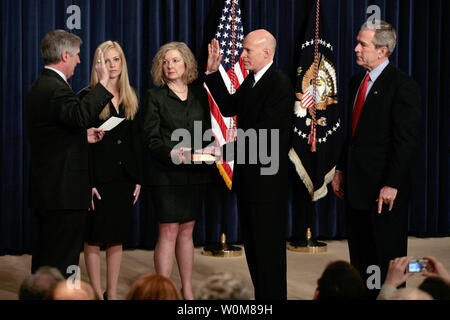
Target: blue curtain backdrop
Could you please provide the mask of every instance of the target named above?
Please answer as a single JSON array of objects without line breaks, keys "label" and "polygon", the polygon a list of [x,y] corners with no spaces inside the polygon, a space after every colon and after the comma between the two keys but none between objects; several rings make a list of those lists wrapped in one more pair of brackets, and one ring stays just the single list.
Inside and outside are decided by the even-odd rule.
[{"label": "blue curtain backdrop", "polygon": [[[56,28],[67,29],[68,7],[73,4],[81,8],[81,29],[72,31],[84,40],[80,55],[81,63],[70,81],[75,92],[88,84],[92,57],[97,45],[108,39],[117,40],[122,44],[127,58],[131,82],[141,97],[152,84],[149,70],[154,55],[162,44],[174,40],[186,42],[198,58],[200,71],[204,70],[206,49],[205,45],[214,34],[223,0],[15,0],[1,0],[1,31],[0,56],[2,69],[1,82],[1,166],[0,173],[1,185],[0,254],[29,252],[31,247],[31,211],[27,207],[27,171],[29,155],[23,124],[23,103],[29,87],[39,75],[43,67],[40,51],[40,42],[46,33]],[[444,45],[450,37],[448,25],[444,20],[445,14],[450,14],[450,2],[442,0],[382,0],[376,1],[354,0],[322,0],[322,13],[325,17],[329,35],[336,49],[340,102],[348,104],[347,84],[351,76],[358,71],[353,54],[355,39],[361,25],[368,17],[365,9],[370,5],[379,5],[382,17],[398,29],[399,45],[391,60],[419,83],[422,91],[423,119],[423,134],[416,160],[414,174],[414,195],[410,212],[409,230],[411,235],[428,236],[450,236],[449,163],[449,128],[450,56],[449,47]],[[278,50],[275,63],[295,80],[295,70],[308,16],[314,4],[314,0],[240,0],[245,33],[258,28],[269,29],[278,40]],[[228,242],[240,242],[235,194],[226,191],[221,179],[217,177],[209,190],[210,194],[195,231],[195,245],[218,243],[225,216]],[[343,204],[329,191],[329,195],[315,206],[313,235],[322,239],[345,238]],[[153,248],[156,240],[157,226],[151,201],[143,193],[134,214],[134,247]],[[289,206],[288,236],[292,239],[300,238],[298,222],[302,214],[301,208],[294,210]],[[290,199],[300,195],[291,194]]]}]

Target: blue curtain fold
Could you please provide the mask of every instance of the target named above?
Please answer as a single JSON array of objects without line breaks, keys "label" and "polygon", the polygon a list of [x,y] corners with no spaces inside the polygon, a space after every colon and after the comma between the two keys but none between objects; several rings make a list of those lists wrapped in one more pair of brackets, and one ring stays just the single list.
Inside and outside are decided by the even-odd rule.
[{"label": "blue curtain fold", "polygon": [[[199,73],[206,68],[206,44],[214,33],[224,0],[2,0],[0,15],[1,34],[0,55],[2,69],[1,86],[1,160],[0,177],[1,181],[0,254],[31,251],[31,211],[27,206],[29,153],[23,121],[23,103],[29,88],[44,67],[40,54],[40,42],[47,32],[59,28],[67,30],[67,6],[76,5],[81,8],[81,29],[72,31],[83,39],[80,56],[81,61],[69,83],[76,92],[89,84],[94,49],[104,40],[116,40],[123,46],[127,59],[131,84],[136,88],[140,98],[153,86],[150,74],[152,59],[161,45],[174,40],[186,42],[199,60]],[[413,172],[413,197],[410,209],[409,231],[412,236],[450,236],[449,166],[450,162],[449,98],[450,86],[450,49],[445,44],[450,35],[449,28],[444,21],[444,13],[450,13],[450,2],[442,0],[427,1],[423,0],[320,0],[331,40],[335,45],[340,101],[346,105],[349,99],[347,85],[351,77],[360,68],[355,64],[353,49],[356,44],[355,39],[361,25],[368,17],[366,10],[369,5],[378,5],[381,10],[381,18],[391,23],[398,31],[398,46],[390,60],[414,78],[421,87],[423,114],[423,133]],[[260,28],[268,29],[279,40],[275,64],[289,75],[294,83],[299,54],[299,47],[305,31],[307,19],[315,4],[314,0],[240,0],[245,33]],[[226,232],[229,243],[241,242],[235,194],[226,190],[220,177],[216,176],[208,192],[208,198],[196,227],[194,236],[196,245],[217,243],[222,231]],[[346,237],[343,205],[330,191],[328,196],[315,204],[315,213],[312,225],[313,236],[323,239],[336,239]],[[144,191],[134,213],[134,247],[153,249],[157,238],[157,224],[151,200]],[[291,193],[288,209],[288,235],[290,239],[300,238],[298,223],[303,212],[293,212],[291,201],[297,194]]]}]

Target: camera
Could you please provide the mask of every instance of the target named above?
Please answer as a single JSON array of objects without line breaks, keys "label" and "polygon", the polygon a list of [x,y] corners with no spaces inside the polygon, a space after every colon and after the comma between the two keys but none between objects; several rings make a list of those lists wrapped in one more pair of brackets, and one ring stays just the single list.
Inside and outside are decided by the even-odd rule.
[{"label": "camera", "polygon": [[414,259],[410,261],[408,265],[408,272],[413,273],[423,272],[427,271],[428,264],[428,260],[424,259]]}]

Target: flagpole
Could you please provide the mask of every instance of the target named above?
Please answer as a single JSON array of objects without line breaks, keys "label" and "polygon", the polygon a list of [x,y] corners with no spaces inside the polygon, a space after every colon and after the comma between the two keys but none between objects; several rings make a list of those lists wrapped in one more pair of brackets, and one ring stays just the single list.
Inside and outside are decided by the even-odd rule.
[{"label": "flagpole", "polygon": [[[242,50],[243,31],[239,1],[235,0],[226,0],[224,6],[222,16],[218,25],[216,36],[222,39],[223,50],[228,46],[228,50],[224,50],[224,54],[222,62],[229,65],[226,69],[226,76],[229,81],[229,93],[234,94],[238,86],[244,80],[239,80],[236,73],[235,67],[240,58],[240,50]],[[242,248],[226,244],[226,229],[227,224],[226,213],[222,213],[222,232],[220,238],[220,243],[216,245],[204,247],[202,254],[207,256],[222,257],[237,257],[242,255]],[[227,143],[234,140],[236,135],[236,119],[232,117],[227,127],[217,131],[220,136],[225,130],[226,134],[223,137]],[[232,180],[232,167],[228,167],[228,171],[222,166],[218,166],[219,171],[228,187],[231,191]],[[238,70],[245,79],[246,74],[243,69]],[[226,21],[228,21],[232,24],[227,25]],[[223,201],[227,201],[226,195]],[[230,193],[227,189],[225,192]]]},{"label": "flagpole", "polygon": [[226,234],[223,232],[220,237],[220,243],[216,245],[208,246],[204,247],[203,251],[203,255],[208,256],[225,258],[236,257],[240,257],[242,254],[242,248],[236,246],[230,245],[226,243]]},{"label": "flagpole", "polygon": [[[227,244],[226,241],[227,219],[226,211],[224,210],[222,213],[222,228],[221,226],[222,232],[220,238],[220,243],[215,245],[209,246],[205,246],[202,252],[203,255],[207,256],[227,258],[232,257],[240,257],[242,254],[242,248],[235,246]],[[224,201],[228,201],[227,197],[225,197]],[[225,192],[229,192],[227,189]]]},{"label": "flagpole", "polygon": [[312,202],[307,211],[307,228],[306,233],[304,239],[296,242],[290,242],[287,247],[290,251],[305,253],[310,253],[314,254],[327,252],[327,243],[319,242],[313,239],[311,228],[312,224],[312,217],[314,213],[315,209],[315,202],[310,201]]},{"label": "flagpole", "polygon": [[[316,112],[317,103],[316,96],[318,79],[319,59],[319,43],[320,13],[320,0],[316,0],[316,14],[314,52],[314,64],[313,99],[314,103],[311,107],[311,115],[312,119],[311,124],[311,129],[308,143],[310,146],[310,152],[316,154],[317,150],[317,146],[316,125],[317,125]],[[312,199],[312,194],[310,198],[308,195],[305,199],[308,203],[306,212],[307,218],[307,222],[306,224],[307,228],[305,238],[298,242],[292,242],[288,245],[288,249],[293,251],[307,253],[322,253],[327,251],[327,244],[314,240],[311,230],[312,226],[313,218],[315,211],[315,203]]]}]

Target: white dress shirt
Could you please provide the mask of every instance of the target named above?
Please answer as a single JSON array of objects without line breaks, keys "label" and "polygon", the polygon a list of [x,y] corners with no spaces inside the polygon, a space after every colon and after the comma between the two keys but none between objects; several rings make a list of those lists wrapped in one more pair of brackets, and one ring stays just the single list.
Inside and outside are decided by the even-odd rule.
[{"label": "white dress shirt", "polygon": [[51,70],[55,72],[60,76],[61,76],[64,81],[67,82],[67,79],[65,75],[60,71],[51,67],[47,66],[46,66],[43,68]]}]

